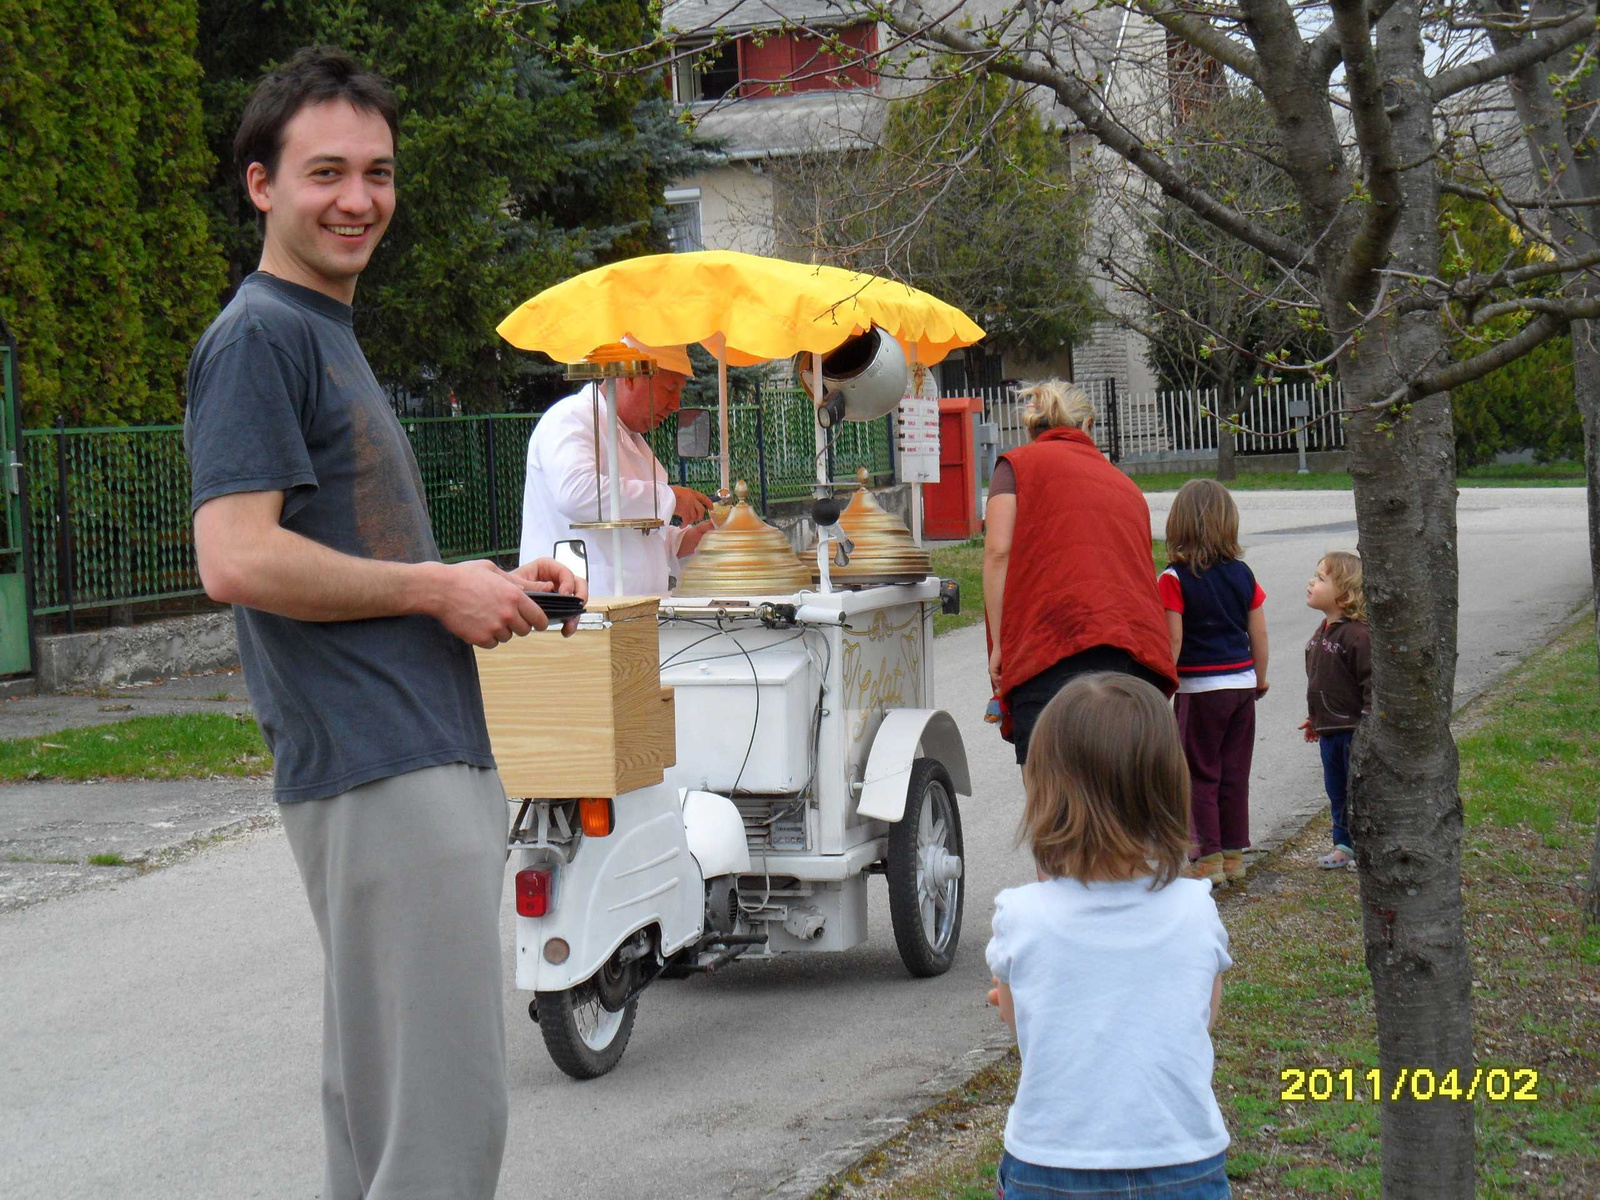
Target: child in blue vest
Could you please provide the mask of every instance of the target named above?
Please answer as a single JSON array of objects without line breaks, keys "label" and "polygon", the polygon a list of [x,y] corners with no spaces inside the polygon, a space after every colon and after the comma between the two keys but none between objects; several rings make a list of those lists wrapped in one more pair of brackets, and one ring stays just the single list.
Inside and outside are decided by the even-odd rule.
[{"label": "child in blue vest", "polygon": [[1112,1196],[1142,1200],[1227,1200],[1226,1128],[1212,1088],[1213,1052],[1209,1031],[1220,1005],[1222,973],[1231,966],[1227,935],[1207,884],[1179,876],[1188,854],[1188,773],[1170,707],[1156,687],[1128,674],[1105,672],[1073,677],[1046,705],[1033,729],[1024,775],[1026,798],[1021,830],[1036,862],[1038,880],[997,895],[987,961],[995,980],[988,998],[1017,1036],[1023,1069],[1005,1127],[997,1200],[1048,1200],[1076,1196]]},{"label": "child in blue vest", "polygon": [[1179,678],[1176,715],[1192,782],[1193,877],[1209,879],[1214,888],[1244,879],[1244,849],[1249,846],[1249,781],[1255,736],[1255,701],[1267,691],[1268,640],[1263,605],[1266,596],[1242,558],[1238,538],[1239,512],[1227,489],[1212,479],[1187,481],[1174,499],[1165,527],[1169,564],[1158,580]]}]

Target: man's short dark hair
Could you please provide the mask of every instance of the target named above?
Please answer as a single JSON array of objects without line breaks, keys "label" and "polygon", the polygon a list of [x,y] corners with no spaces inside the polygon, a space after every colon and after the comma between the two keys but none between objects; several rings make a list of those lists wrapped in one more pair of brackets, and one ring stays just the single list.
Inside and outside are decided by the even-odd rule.
[{"label": "man's short dark hair", "polygon": [[[303,107],[343,99],[358,110],[382,115],[389,127],[393,141],[398,145],[398,106],[388,82],[345,53],[333,47],[314,46],[301,49],[261,80],[245,108],[234,142],[235,165],[248,198],[248,169],[252,163],[262,163],[269,179],[276,174],[287,125]],[[257,210],[258,230],[265,232],[265,214]]]}]

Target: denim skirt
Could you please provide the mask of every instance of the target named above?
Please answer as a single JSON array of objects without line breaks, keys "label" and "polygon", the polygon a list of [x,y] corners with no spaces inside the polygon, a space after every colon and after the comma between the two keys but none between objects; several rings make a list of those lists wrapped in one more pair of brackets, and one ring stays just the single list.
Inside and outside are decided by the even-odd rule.
[{"label": "denim skirt", "polygon": [[1231,1193],[1225,1170],[1225,1152],[1198,1162],[1166,1166],[1128,1169],[1077,1169],[1035,1166],[1003,1154],[997,1177],[996,1200],[1160,1200],[1229,1200]]}]

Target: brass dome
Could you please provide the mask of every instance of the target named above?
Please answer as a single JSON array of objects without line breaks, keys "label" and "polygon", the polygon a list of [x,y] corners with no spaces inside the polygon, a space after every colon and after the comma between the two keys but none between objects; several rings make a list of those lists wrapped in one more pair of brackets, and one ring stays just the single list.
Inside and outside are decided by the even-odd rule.
[{"label": "brass dome", "polygon": [[[917,582],[932,572],[929,553],[914,542],[905,524],[881,506],[866,485],[867,473],[864,468],[858,474],[861,484],[840,516],[839,526],[855,545],[846,566],[830,565],[830,580],[835,584],[858,585]],[[809,553],[809,569],[814,580],[821,582],[815,563],[816,552],[814,543]]]},{"label": "brass dome", "polygon": [[790,593],[810,585],[810,574],[796,556],[788,540],[780,531],[764,522],[747,503],[748,487],[741,479],[735,486],[737,501],[722,521],[702,538],[696,553],[687,560],[674,594],[690,596],[719,597]]}]

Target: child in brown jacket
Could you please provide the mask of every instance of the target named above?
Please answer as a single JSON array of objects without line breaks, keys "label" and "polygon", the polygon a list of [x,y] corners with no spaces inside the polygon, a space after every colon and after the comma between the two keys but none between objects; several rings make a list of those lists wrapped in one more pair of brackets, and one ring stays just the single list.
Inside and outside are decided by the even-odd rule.
[{"label": "child in brown jacket", "polygon": [[1334,850],[1318,859],[1320,867],[1355,869],[1356,863],[1348,826],[1347,806],[1351,744],[1358,723],[1371,709],[1370,647],[1360,556],[1350,551],[1332,551],[1323,557],[1307,587],[1307,606],[1322,612],[1324,619],[1306,646],[1308,719],[1300,725],[1307,742],[1320,741],[1325,786],[1331,805]]}]

